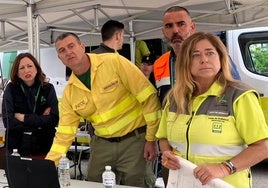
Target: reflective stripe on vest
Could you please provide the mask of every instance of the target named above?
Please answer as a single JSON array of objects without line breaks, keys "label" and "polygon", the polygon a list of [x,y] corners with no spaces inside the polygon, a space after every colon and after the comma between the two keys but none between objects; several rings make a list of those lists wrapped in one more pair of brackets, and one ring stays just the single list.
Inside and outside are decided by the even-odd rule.
[{"label": "reflective stripe on vest", "polygon": [[154,64],[154,74],[157,88],[161,87],[163,85],[170,85],[170,73],[169,60],[171,51],[167,52],[157,59]]},{"label": "reflective stripe on vest", "polygon": [[53,144],[50,150],[51,151],[58,153],[67,153],[67,152],[69,148],[69,147],[57,144],[53,143]]},{"label": "reflective stripe on vest", "polygon": [[148,114],[145,114],[144,117],[146,122],[154,121],[161,118],[161,110],[158,110],[157,113],[153,112]]},{"label": "reflective stripe on vest", "polygon": [[[118,116],[122,111],[126,109],[126,107],[130,106],[134,103],[135,103],[137,99],[138,99],[141,104],[144,101],[151,95],[155,92],[155,89],[150,85],[144,90],[140,93],[138,95],[136,99],[133,95],[131,95],[125,99],[120,103],[116,106],[110,110],[99,115],[94,115],[88,118],[88,120],[90,120],[96,124],[97,124],[109,121],[109,120],[114,118]],[[137,116],[133,118],[135,119]]]},{"label": "reflective stripe on vest", "polygon": [[98,135],[111,135],[121,130],[127,125],[136,119],[137,117],[142,115],[142,107],[140,106],[136,108],[131,112],[126,115],[125,115],[113,124],[109,125],[109,127],[100,127],[96,126],[95,129],[97,131]]},{"label": "reflective stripe on vest", "polygon": [[136,100],[136,98],[135,97],[131,95],[125,99],[120,103],[116,106],[110,110],[103,113],[99,115],[96,115],[89,117],[89,121],[90,120],[96,124],[100,124],[99,123],[105,122],[115,117],[127,107],[133,104]]},{"label": "reflective stripe on vest", "polygon": [[[224,146],[203,144],[191,143],[190,151],[189,151],[191,154],[203,156],[234,156],[241,152],[242,151],[247,147],[246,145],[234,146]],[[170,141],[172,147],[178,151],[183,154],[186,154],[187,150],[186,145],[185,143],[178,142],[174,142]]]},{"label": "reflective stripe on vest", "polygon": [[[154,121],[158,119],[159,119],[161,112],[160,110],[156,115],[155,112],[147,114],[143,114],[142,106],[138,104],[138,106],[134,108],[115,122],[107,127],[96,126],[95,129],[99,136],[100,135],[111,135],[125,128],[125,126],[126,126],[132,122],[140,116],[144,115],[145,119],[150,121]],[[115,118],[123,112],[121,111],[123,111],[136,102],[137,104],[137,99],[141,103],[146,100],[149,96],[156,92],[152,85],[148,86],[148,87],[138,94],[137,98],[135,98],[135,97],[131,95],[124,100],[119,104],[112,109],[102,114],[89,117],[88,119],[92,120],[93,123],[97,125]]]},{"label": "reflective stripe on vest", "polygon": [[63,125],[65,126],[60,126],[57,128],[57,132],[59,132],[65,134],[76,134],[77,130],[77,126],[67,126]]},{"label": "reflective stripe on vest", "polygon": [[[221,97],[213,96],[208,96],[200,105],[196,112],[192,116],[189,114],[188,116],[190,120],[188,126],[187,130],[185,137],[180,140],[174,142],[170,141],[172,147],[179,151],[186,156],[191,156],[197,158],[200,156],[234,156],[236,155],[246,148],[246,147],[236,131],[234,117],[233,104],[242,93],[247,92],[245,87],[239,87],[242,89],[237,89],[233,87],[228,87],[225,92]],[[217,142],[213,139],[209,138],[196,137],[191,139],[191,131],[197,136],[196,131],[197,119],[200,126],[203,123],[214,123],[210,125],[212,127],[204,126],[204,129],[199,132],[202,136],[202,131],[208,131],[215,132],[215,134],[220,134],[221,136]],[[173,117],[176,111],[176,106],[172,105],[169,109],[170,117]],[[234,126],[228,131],[232,130],[232,137],[230,137],[230,132],[220,132],[223,130],[220,128],[228,126],[227,127]],[[227,145],[228,136],[231,141]],[[221,139],[223,139],[222,141],[226,143],[221,143]],[[199,140],[194,142],[193,140]],[[219,126],[219,129],[216,127]],[[185,117],[184,120],[186,122]]]},{"label": "reflective stripe on vest", "polygon": [[158,88],[164,85],[170,85],[171,84],[170,81],[170,77],[165,77],[167,78],[163,78],[160,80],[156,80],[156,83],[155,81],[156,84],[157,89]]},{"label": "reflective stripe on vest", "polygon": [[149,96],[155,93],[155,88],[151,85],[148,86],[148,87],[143,90],[143,91],[138,94],[137,98],[140,103],[144,102]]}]

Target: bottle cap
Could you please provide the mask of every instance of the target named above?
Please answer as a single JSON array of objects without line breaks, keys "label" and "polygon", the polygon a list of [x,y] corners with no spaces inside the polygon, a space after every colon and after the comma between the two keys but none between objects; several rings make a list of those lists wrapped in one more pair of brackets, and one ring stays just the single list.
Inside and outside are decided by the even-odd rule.
[{"label": "bottle cap", "polygon": [[105,166],[105,170],[111,170],[111,166]]}]

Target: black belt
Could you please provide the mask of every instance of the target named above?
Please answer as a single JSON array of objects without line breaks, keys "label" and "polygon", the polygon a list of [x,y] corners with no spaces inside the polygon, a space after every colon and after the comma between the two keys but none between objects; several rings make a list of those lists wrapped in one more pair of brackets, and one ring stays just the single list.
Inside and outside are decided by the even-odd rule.
[{"label": "black belt", "polygon": [[131,132],[130,132],[123,136],[119,137],[108,138],[98,137],[105,140],[106,140],[110,142],[119,142],[131,137],[136,135],[136,132],[140,134],[146,132],[146,126],[142,126],[144,127],[140,127],[136,129]]}]

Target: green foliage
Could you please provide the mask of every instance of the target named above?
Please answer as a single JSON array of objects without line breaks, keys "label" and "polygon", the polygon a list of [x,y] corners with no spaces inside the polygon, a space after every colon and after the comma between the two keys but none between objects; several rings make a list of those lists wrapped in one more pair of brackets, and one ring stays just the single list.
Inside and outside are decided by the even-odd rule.
[{"label": "green foliage", "polygon": [[262,43],[260,44],[256,44],[250,45],[250,51],[252,58],[255,69],[256,72],[260,74],[267,75],[268,77],[268,44],[266,43]]}]

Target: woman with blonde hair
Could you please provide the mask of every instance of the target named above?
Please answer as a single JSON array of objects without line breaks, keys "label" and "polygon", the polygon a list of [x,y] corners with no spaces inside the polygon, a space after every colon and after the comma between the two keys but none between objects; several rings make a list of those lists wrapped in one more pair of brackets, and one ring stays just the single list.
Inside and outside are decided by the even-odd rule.
[{"label": "woman with blonde hair", "polygon": [[160,148],[162,152],[162,164],[167,168],[175,170],[180,168],[180,162],[175,155],[179,155],[197,165],[193,172],[194,176],[204,185],[216,178],[221,178],[235,187],[239,187],[248,188],[252,186],[250,167],[268,157],[268,130],[262,110],[259,103],[259,96],[258,92],[241,82],[234,79],[231,75],[229,59],[226,48],[217,36],[207,33],[197,32],[184,41],[180,50],[176,63],[176,82],[173,89],[171,89],[166,98],[160,125],[156,135],[160,140]]}]

